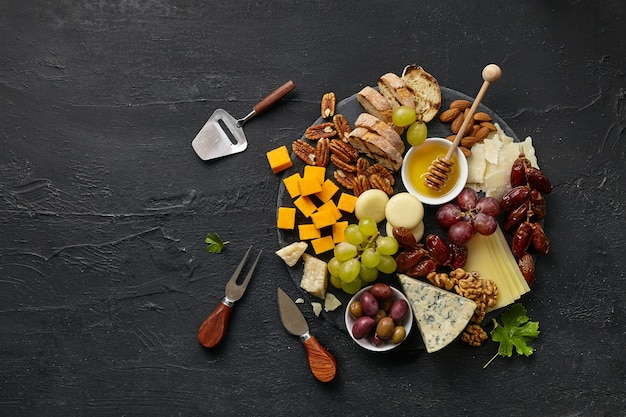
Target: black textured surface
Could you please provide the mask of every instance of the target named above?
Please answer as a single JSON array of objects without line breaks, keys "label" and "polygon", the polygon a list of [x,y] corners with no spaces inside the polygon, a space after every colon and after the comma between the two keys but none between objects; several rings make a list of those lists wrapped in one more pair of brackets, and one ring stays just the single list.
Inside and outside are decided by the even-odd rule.
[{"label": "black textured surface", "polygon": [[[40,415],[360,415],[626,415],[624,211],[625,43],[624,1],[419,2],[393,1],[381,6],[364,2],[248,1],[0,1],[0,359],[0,415]],[[538,259],[536,287],[522,300],[532,319],[540,321],[541,334],[530,358],[497,359],[486,371],[480,368],[495,353],[495,343],[474,350],[457,343],[432,356],[421,351],[377,356],[359,349],[338,329],[304,309],[313,333],[335,356],[340,367],[337,379],[325,386],[310,375],[300,343],[279,325],[275,295],[278,284],[294,297],[300,294],[275,251],[278,247],[275,210],[280,178],[270,173],[264,152],[298,138],[319,112],[319,99],[328,90],[346,98],[388,71],[400,72],[407,63],[418,63],[438,78],[441,85],[473,95],[480,85],[479,72],[488,61],[501,65],[504,78],[488,92],[485,101],[521,138],[532,135],[541,166],[553,182],[545,228],[552,241],[552,253]],[[250,145],[244,153],[208,163],[196,157],[189,143],[214,109],[220,107],[241,118],[265,93],[292,78],[298,88],[279,105],[245,126]],[[244,298],[235,306],[227,338],[220,347],[209,352],[198,345],[195,334],[200,323],[220,301],[225,283],[249,244],[266,251]],[[232,243],[222,255],[206,254],[203,239],[207,232],[217,232]]]}]

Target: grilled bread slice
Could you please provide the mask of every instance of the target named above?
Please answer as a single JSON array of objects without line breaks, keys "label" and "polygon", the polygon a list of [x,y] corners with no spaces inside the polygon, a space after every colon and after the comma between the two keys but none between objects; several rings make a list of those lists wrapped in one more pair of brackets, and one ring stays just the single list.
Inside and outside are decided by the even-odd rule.
[{"label": "grilled bread slice", "polygon": [[403,157],[387,139],[363,127],[355,127],[348,137],[349,143],[359,150],[366,149],[365,154],[393,172],[397,172],[400,168],[403,161]]},{"label": "grilled bread slice", "polygon": [[393,73],[387,73],[380,77],[377,84],[380,92],[394,108],[401,106],[415,107],[415,95],[405,84],[402,78]]},{"label": "grilled bread slice", "polygon": [[399,134],[388,124],[368,113],[361,113],[355,122],[355,127],[363,127],[372,132],[384,138],[401,154],[403,154],[405,150],[405,145]]},{"label": "grilled bread slice", "polygon": [[402,133],[404,129],[394,125],[392,120],[393,108],[390,102],[378,91],[374,87],[367,86],[357,93],[357,99],[365,111],[370,114],[383,121],[394,128],[397,133]]},{"label": "grilled bread slice", "polygon": [[415,97],[415,105],[417,114],[420,115],[423,122],[429,122],[436,116],[440,108],[442,99],[440,86],[435,78],[421,67],[416,65],[409,65],[403,70],[402,79],[407,87],[412,91]]}]

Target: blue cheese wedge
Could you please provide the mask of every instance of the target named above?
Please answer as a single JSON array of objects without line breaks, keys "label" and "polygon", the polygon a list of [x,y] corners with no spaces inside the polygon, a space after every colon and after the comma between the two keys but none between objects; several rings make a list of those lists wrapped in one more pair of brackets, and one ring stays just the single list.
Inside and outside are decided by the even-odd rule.
[{"label": "blue cheese wedge", "polygon": [[452,342],[463,332],[470,320],[477,306],[475,302],[471,300],[402,274],[398,274],[399,281],[414,313],[414,317],[428,353],[433,353],[443,348]]}]

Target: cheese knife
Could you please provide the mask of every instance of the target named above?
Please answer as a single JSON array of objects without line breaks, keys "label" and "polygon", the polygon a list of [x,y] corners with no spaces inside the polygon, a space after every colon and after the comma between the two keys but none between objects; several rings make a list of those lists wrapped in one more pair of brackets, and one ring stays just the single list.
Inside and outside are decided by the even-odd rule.
[{"label": "cheese knife", "polygon": [[335,359],[319,342],[315,337],[309,333],[309,327],[304,317],[297,306],[287,294],[280,288],[277,289],[278,301],[281,320],[288,333],[299,337],[306,351],[310,368],[315,378],[322,382],[328,382],[332,381],[336,374],[337,366]]}]

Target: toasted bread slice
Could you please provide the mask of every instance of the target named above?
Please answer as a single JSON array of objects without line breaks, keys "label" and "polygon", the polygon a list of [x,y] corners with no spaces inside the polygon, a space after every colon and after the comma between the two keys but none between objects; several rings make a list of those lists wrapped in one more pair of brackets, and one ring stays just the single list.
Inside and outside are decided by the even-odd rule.
[{"label": "toasted bread slice", "polygon": [[365,111],[383,121],[393,127],[397,133],[402,133],[404,129],[394,125],[392,120],[393,108],[390,102],[378,91],[374,87],[367,86],[357,93],[357,99]]},{"label": "toasted bread slice", "polygon": [[399,134],[390,126],[386,123],[372,115],[368,113],[361,113],[355,122],[355,127],[363,127],[372,132],[384,138],[401,154],[403,154],[405,150],[405,145]]},{"label": "toasted bread slice", "polygon": [[413,92],[406,85],[402,78],[393,73],[387,73],[380,77],[378,83],[379,91],[391,104],[393,109],[399,106],[404,106],[415,107],[415,97]]},{"label": "toasted bread slice", "polygon": [[437,114],[441,105],[441,89],[436,79],[430,74],[417,65],[410,65],[404,68],[402,75],[402,79],[407,87],[412,91],[415,97],[415,105],[417,113],[422,116],[422,121],[427,122],[431,121]]},{"label": "toasted bread slice", "polygon": [[348,142],[358,149],[366,148],[365,154],[387,168],[394,172],[398,171],[402,165],[403,159],[402,155],[390,144],[388,140],[369,130],[363,127],[356,127],[348,136]]}]

